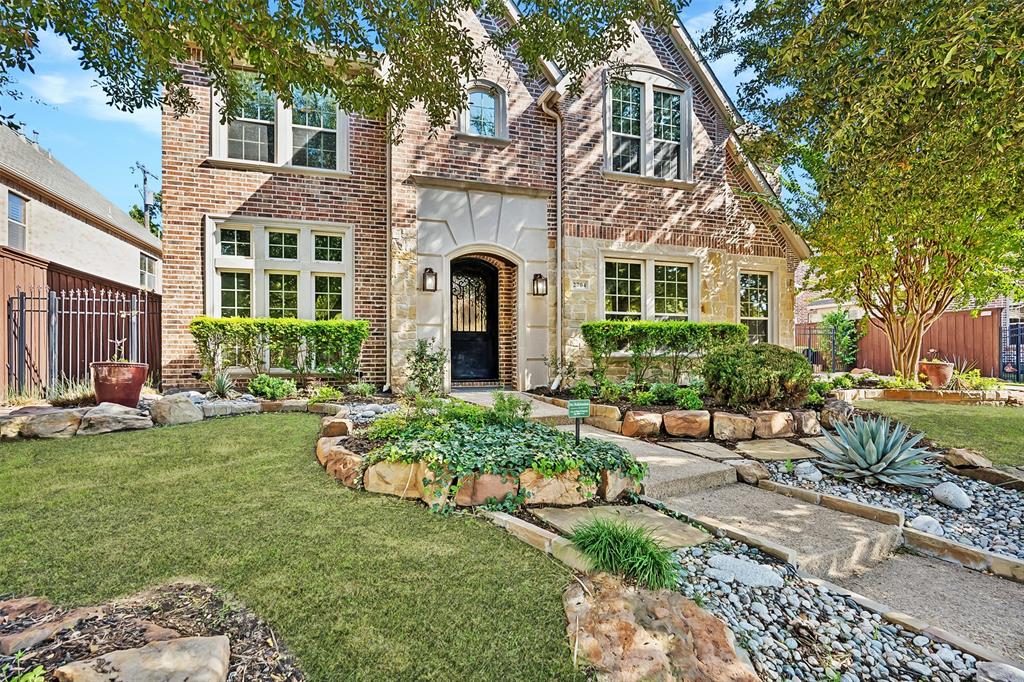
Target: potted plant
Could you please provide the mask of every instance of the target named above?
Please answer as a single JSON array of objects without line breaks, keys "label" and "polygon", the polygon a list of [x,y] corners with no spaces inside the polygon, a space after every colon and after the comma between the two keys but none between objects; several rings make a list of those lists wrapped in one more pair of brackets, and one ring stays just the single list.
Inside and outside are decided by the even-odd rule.
[{"label": "potted plant", "polygon": [[952,377],[954,369],[953,363],[937,357],[938,351],[935,349],[929,349],[927,358],[920,361],[918,369],[919,373],[925,377],[931,389],[941,389],[949,383]]},{"label": "potted plant", "polygon": [[133,408],[138,407],[142,388],[148,375],[148,363],[133,363],[125,360],[123,354],[124,339],[110,341],[116,346],[112,360],[107,362],[94,362],[90,364],[93,387],[97,403],[109,402]]}]

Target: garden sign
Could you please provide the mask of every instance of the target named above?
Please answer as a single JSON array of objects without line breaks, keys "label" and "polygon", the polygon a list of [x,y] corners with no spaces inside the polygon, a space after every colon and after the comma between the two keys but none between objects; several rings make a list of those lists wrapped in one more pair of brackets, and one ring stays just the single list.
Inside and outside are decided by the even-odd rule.
[{"label": "garden sign", "polygon": [[576,444],[578,445],[580,441],[580,432],[582,420],[589,417],[591,412],[591,401],[585,400],[569,400],[567,404],[568,417],[575,419],[576,425],[575,434]]}]

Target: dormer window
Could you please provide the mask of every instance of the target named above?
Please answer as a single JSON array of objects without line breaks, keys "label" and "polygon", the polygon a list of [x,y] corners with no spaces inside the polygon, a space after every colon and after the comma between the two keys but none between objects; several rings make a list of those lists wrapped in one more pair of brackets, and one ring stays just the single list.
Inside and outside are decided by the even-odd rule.
[{"label": "dormer window", "polygon": [[460,116],[460,130],[463,134],[474,137],[498,139],[502,140],[507,139],[507,126],[506,99],[504,91],[501,87],[494,83],[482,81],[476,81],[467,89],[467,107]]},{"label": "dormer window", "polygon": [[689,87],[676,81],[667,74],[648,69],[637,69],[622,78],[616,77],[610,81],[606,98],[606,170],[614,175],[645,177],[665,181],[688,182],[692,180],[691,139],[692,102]]}]

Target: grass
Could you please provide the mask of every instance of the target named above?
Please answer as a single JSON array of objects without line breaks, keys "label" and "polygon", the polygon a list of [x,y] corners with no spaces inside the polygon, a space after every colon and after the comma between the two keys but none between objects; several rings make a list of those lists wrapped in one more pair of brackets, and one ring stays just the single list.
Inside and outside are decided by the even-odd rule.
[{"label": "grass", "polygon": [[674,587],[676,578],[675,564],[671,552],[655,540],[650,531],[640,526],[618,521],[597,518],[576,527],[571,538],[574,545],[591,560],[598,570],[625,575],[647,589],[657,589]]},{"label": "grass", "polygon": [[443,518],[414,503],[348,490],[326,476],[311,454],[319,420],[307,414],[279,414],[211,420],[196,424],[59,441],[4,442],[0,452],[0,593],[41,594],[66,605],[89,604],[125,595],[178,578],[198,579],[223,588],[268,620],[312,680],[577,679],[565,633],[561,592],[572,576],[559,564],[484,521],[462,515]]},{"label": "grass", "polygon": [[908,425],[912,430],[925,432],[927,438],[942,446],[971,448],[983,454],[998,465],[1024,466],[1024,449],[1020,446],[1024,441],[1024,409],[1013,407],[995,406],[937,405],[922,403],[868,400],[855,403],[858,408],[874,411],[896,419]]}]

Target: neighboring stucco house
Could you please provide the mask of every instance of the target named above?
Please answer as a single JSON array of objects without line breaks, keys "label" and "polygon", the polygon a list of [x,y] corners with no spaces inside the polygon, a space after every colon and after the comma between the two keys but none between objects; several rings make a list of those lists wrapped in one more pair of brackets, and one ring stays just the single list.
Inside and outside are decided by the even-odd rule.
[{"label": "neighboring stucco house", "polygon": [[7,220],[0,232],[0,245],[83,273],[99,280],[108,280],[129,287],[160,292],[161,241],[36,143],[6,126],[0,125],[0,210]]},{"label": "neighboring stucco house", "polygon": [[[548,383],[545,357],[583,353],[580,324],[595,319],[680,319],[745,322],[753,339],[793,346],[794,271],[808,249],[780,216],[744,194],[773,192],[761,172],[745,159],[727,122],[739,117],[680,24],[668,32],[637,28],[632,46],[618,57],[630,67],[623,72],[598,69],[587,75],[579,98],[568,97],[565,80],[555,64],[541,64],[542,77],[531,77],[518,55],[491,53],[480,79],[466,84],[469,108],[433,137],[421,110],[408,114],[400,144],[388,145],[382,123],[340,111],[330,102],[304,96],[293,111],[268,96],[256,96],[237,121],[221,125],[209,79],[192,63],[181,68],[200,109],[189,116],[163,119],[164,263],[164,381],[169,387],[194,383],[199,364],[186,326],[197,315],[356,317],[372,323],[360,366],[366,380],[402,387],[406,355],[420,337],[436,339],[451,353],[448,374],[451,385],[505,385],[523,389]],[[510,4],[503,16],[465,15],[465,27],[479,41],[517,15]]]}]

